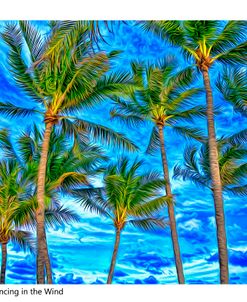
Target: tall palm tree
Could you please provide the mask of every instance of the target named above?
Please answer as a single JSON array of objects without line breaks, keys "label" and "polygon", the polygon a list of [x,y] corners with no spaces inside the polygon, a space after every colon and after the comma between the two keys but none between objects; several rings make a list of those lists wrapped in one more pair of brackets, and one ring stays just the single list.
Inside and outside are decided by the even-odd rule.
[{"label": "tall palm tree", "polygon": [[159,178],[159,173],[154,171],[148,173],[140,172],[142,165],[142,161],[135,160],[132,164],[127,158],[123,158],[118,161],[118,164],[113,164],[109,165],[104,174],[103,187],[101,188],[82,189],[74,190],[73,194],[85,209],[89,209],[107,217],[111,219],[116,231],[114,247],[107,280],[107,284],[111,284],[114,274],[121,234],[127,224],[146,230],[150,230],[156,227],[164,227],[164,220],[156,215],[163,206],[170,202],[169,198],[162,196],[162,190],[164,187],[165,181]]},{"label": "tall palm tree", "polygon": [[[133,62],[132,66],[134,79],[139,88],[131,96],[131,101],[124,101],[117,99],[115,108],[111,112],[112,118],[117,118],[131,126],[137,128],[136,125],[141,122],[152,123],[152,130],[147,150],[148,154],[160,148],[165,181],[166,197],[173,198],[169,174],[166,143],[172,139],[164,135],[165,131],[168,127],[172,129],[177,133],[189,138],[193,138],[201,141],[204,139],[203,134],[200,130],[187,126],[181,126],[180,121],[193,121],[193,118],[205,115],[205,111],[203,107],[199,105],[191,108],[190,103],[192,99],[197,98],[200,94],[201,90],[197,88],[188,88],[187,86],[193,82],[193,74],[190,68],[178,71],[175,67],[176,61],[169,56],[164,61],[156,65],[144,66]],[[185,282],[179,244],[175,216],[174,203],[168,204],[168,210],[173,248],[178,281],[180,284]]]},{"label": "tall palm tree", "polygon": [[[49,272],[45,259],[49,258],[44,223],[45,193],[46,171],[50,137],[52,130],[55,125],[61,126],[64,130],[75,136],[79,133],[87,131],[93,136],[107,142],[113,142],[116,146],[120,145],[132,150],[136,149],[136,146],[109,128],[84,120],[80,119],[73,115],[83,108],[91,107],[113,94],[120,94],[124,84],[129,84],[128,75],[121,73],[106,73],[110,66],[110,59],[115,56],[117,52],[113,52],[108,55],[102,52],[98,53],[93,52],[88,36],[88,28],[83,21],[57,21],[50,23],[51,28],[50,33],[47,37],[43,37],[36,28],[28,22],[20,21],[18,25],[11,23],[6,26],[2,37],[9,47],[9,63],[16,82],[31,98],[31,105],[27,108],[19,107],[11,103],[0,103],[0,113],[12,117],[24,117],[34,114],[41,114],[44,119],[45,130],[43,138],[42,150],[39,164],[37,193],[38,205],[36,210],[37,230],[37,244],[38,248],[37,259],[37,283],[44,283],[44,265]],[[48,283],[52,283],[51,275],[48,275]]]},{"label": "tall palm tree", "polygon": [[216,222],[217,228],[217,238],[219,254],[220,272],[220,282],[227,284],[229,280],[227,242],[225,226],[225,220],[222,196],[222,187],[220,175],[216,137],[214,120],[213,103],[213,93],[210,81],[210,76],[209,72],[216,63],[229,64],[246,64],[246,54],[247,50],[246,31],[247,21],[216,21],[208,20],[206,21],[149,21],[143,23],[143,28],[148,31],[152,32],[163,39],[167,39],[173,45],[180,48],[184,56],[195,63],[203,77],[204,85],[206,93],[207,113],[207,121],[210,161],[210,168],[212,179]]},{"label": "tall palm tree", "polygon": [[[61,205],[60,198],[60,193],[64,194],[72,188],[83,185],[88,185],[90,181],[90,176],[94,176],[100,168],[101,163],[107,159],[102,152],[102,150],[96,146],[84,145],[82,141],[79,147],[77,146],[78,140],[68,147],[66,137],[57,134],[53,131],[51,134],[51,146],[48,153],[47,171],[45,193],[45,221],[47,226],[58,225],[69,222],[79,221],[80,217],[69,209]],[[36,224],[35,219],[35,211],[37,208],[37,183],[38,165],[42,147],[42,135],[35,125],[32,130],[28,130],[21,134],[13,144],[9,130],[5,129],[0,131],[0,145],[5,158],[9,160],[16,160],[20,165],[22,179],[26,180],[26,189],[28,192],[28,197],[22,201],[15,213],[15,223],[28,227]],[[48,258],[45,258],[47,275],[52,276],[51,266]]]},{"label": "tall palm tree", "polygon": [[[35,223],[35,215],[34,213],[37,202],[35,197],[32,193],[32,187],[30,184],[30,174],[31,170],[29,169],[28,173],[23,173],[22,168],[14,159],[0,161],[0,219],[1,223],[0,232],[0,240],[2,251],[1,276],[0,281],[1,285],[5,283],[7,260],[7,246],[10,241],[17,244],[26,251],[30,251],[33,253],[35,250],[31,230],[33,230]],[[54,198],[46,208],[45,213],[45,221],[47,226],[51,226],[65,224],[63,223],[78,221],[80,217],[75,213],[62,205]]]}]

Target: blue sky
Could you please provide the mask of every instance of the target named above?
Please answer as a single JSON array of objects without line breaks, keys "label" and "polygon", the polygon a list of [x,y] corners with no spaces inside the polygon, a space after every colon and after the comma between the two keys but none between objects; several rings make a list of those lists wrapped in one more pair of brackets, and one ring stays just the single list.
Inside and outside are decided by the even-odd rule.
[{"label": "blue sky", "polygon": [[[101,218],[95,214],[84,211],[71,200],[64,198],[62,202],[80,212],[82,218],[80,223],[66,226],[56,229],[49,229],[47,234],[54,275],[55,283],[63,284],[96,283],[105,283],[112,253],[114,238],[114,230],[109,221]],[[179,238],[184,266],[186,282],[194,284],[209,283],[218,283],[219,275],[213,199],[210,192],[198,188],[189,182],[177,181],[172,181],[173,192],[176,196],[176,214]],[[165,284],[176,283],[176,277],[170,238],[168,229],[160,231],[144,233],[132,228],[126,228],[123,232],[114,279],[114,283],[120,283]],[[176,54],[183,67],[184,63],[177,50],[170,47],[150,34],[144,34],[140,28],[121,24],[116,24],[114,33],[108,37],[111,46],[103,45],[106,50],[119,49],[123,50],[121,56],[115,63],[114,68],[119,69],[128,68],[130,61],[135,59],[154,62],[168,54]],[[230,272],[231,283],[247,283],[247,206],[243,198],[235,198],[224,195],[227,235],[228,239]],[[35,260],[34,256],[21,252],[18,247],[10,245],[9,250],[7,273],[7,283],[35,283]],[[144,157],[142,152],[145,148],[150,127],[144,127],[130,131],[124,128],[115,121],[109,121],[109,104],[105,103],[91,111],[84,112],[83,117],[109,126],[124,133],[141,147],[139,157]],[[1,57],[0,68],[0,100],[13,102],[24,106],[30,101],[22,91],[17,88],[8,70],[6,46],[0,40],[0,53]],[[224,109],[216,118],[216,127],[218,136],[231,134],[237,129],[244,129],[244,119],[233,111],[232,107],[223,100],[219,93],[214,93],[215,104],[224,105]],[[171,176],[174,165],[181,161],[186,140],[167,131],[167,149]],[[22,120],[12,121],[4,117],[0,117],[0,127],[11,127],[14,137],[33,120],[23,123]],[[148,164],[146,168],[151,167],[162,172],[160,155],[145,157]],[[44,34],[47,30],[45,21],[35,21]],[[206,131],[206,121],[201,119],[196,121],[196,125]],[[211,78],[215,79],[219,71],[218,66],[211,71]],[[110,150],[109,153],[113,159],[118,156],[120,152]],[[204,104],[204,96],[196,102]],[[1,21],[0,26],[2,32],[5,22]],[[34,121],[40,124],[42,119],[38,118]]]}]

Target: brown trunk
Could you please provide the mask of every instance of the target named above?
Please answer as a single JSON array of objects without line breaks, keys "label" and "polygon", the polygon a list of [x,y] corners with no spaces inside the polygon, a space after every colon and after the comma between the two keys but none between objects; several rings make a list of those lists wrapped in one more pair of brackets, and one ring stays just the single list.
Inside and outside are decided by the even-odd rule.
[{"label": "brown trunk", "polygon": [[107,282],[107,284],[111,284],[112,282],[116,261],[118,251],[120,240],[120,235],[121,231],[118,227],[116,230],[116,235],[114,247],[114,251],[113,251],[111,263],[109,272]]},{"label": "brown trunk", "polygon": [[45,239],[46,247],[44,251],[44,257],[45,267],[45,271],[47,278],[47,282],[48,284],[52,284],[53,283],[52,280],[52,272],[50,260],[48,250],[46,235],[46,232],[45,234]]},{"label": "brown trunk", "polygon": [[216,221],[217,231],[217,237],[219,257],[220,271],[220,282],[227,285],[229,281],[228,260],[227,243],[225,225],[224,209],[223,204],[222,191],[222,187],[218,159],[218,154],[214,123],[213,104],[213,99],[208,70],[202,70],[203,76],[206,93],[207,109],[208,140],[209,146],[210,171],[211,173],[212,185],[213,191]]},{"label": "brown trunk", "polygon": [[50,137],[53,125],[53,124],[48,122],[46,125],[44,136],[40,161],[39,165],[38,174],[37,193],[38,207],[36,210],[37,232],[37,263],[36,261],[37,269],[37,284],[45,284],[44,273],[44,268],[46,268],[46,273],[48,282],[52,284],[52,275],[49,259],[47,243],[45,229],[45,204],[44,200],[45,196],[45,185],[46,171],[47,161],[49,146]]},{"label": "brown trunk", "polygon": [[7,243],[2,243],[1,246],[2,250],[2,254],[1,271],[0,284],[5,284],[6,267],[7,261]]},{"label": "brown trunk", "polygon": [[[177,231],[176,224],[174,206],[172,202],[168,204],[168,212],[170,224],[171,236],[173,245],[173,249],[178,280],[179,284],[184,284],[185,282],[182,261],[181,257]],[[159,135],[161,150],[162,162],[164,174],[164,178],[166,182],[165,189],[166,187],[166,196],[172,197],[171,187],[170,182],[168,165],[165,146],[165,141],[164,137],[163,126],[162,125],[158,125]]]}]

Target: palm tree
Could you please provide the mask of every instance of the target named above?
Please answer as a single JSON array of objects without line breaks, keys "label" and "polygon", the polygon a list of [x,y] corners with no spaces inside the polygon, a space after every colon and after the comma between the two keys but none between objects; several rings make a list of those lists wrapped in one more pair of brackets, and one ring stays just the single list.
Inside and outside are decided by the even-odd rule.
[{"label": "palm tree", "polygon": [[161,191],[165,184],[164,180],[158,178],[159,172],[140,173],[139,171],[142,167],[142,161],[135,160],[132,164],[127,158],[123,158],[116,164],[109,165],[104,174],[104,186],[100,188],[79,189],[73,191],[73,194],[85,209],[89,209],[107,217],[111,219],[116,231],[114,247],[108,276],[107,280],[107,284],[111,284],[113,278],[121,235],[124,228],[129,224],[147,231],[156,227],[164,227],[164,220],[156,215],[163,206],[170,202],[170,199],[161,195]]},{"label": "palm tree", "polygon": [[[32,192],[32,187],[29,182],[30,170],[26,173],[24,173],[17,161],[12,159],[8,161],[4,160],[0,162],[0,218],[1,222],[0,235],[0,241],[2,249],[2,253],[1,276],[0,283],[4,285],[5,281],[7,258],[7,245],[10,241],[17,244],[25,250],[34,252],[34,243],[31,232],[28,229],[32,230],[35,224],[35,216],[34,211],[37,206],[37,202],[35,196]],[[45,221],[47,226],[53,227],[70,222],[79,221],[79,217],[76,213],[61,205],[59,201],[53,198],[45,210]]]},{"label": "palm tree", "polygon": [[167,39],[173,46],[179,47],[186,58],[195,62],[197,67],[202,74],[206,93],[207,113],[207,121],[210,161],[210,171],[212,178],[215,212],[217,231],[217,238],[219,254],[220,274],[220,282],[227,284],[229,280],[227,242],[225,227],[225,220],[222,196],[222,187],[220,175],[216,137],[214,121],[213,102],[213,93],[211,85],[209,72],[216,63],[231,64],[246,64],[246,53],[247,49],[246,32],[247,21],[216,21],[208,20],[206,21],[149,21],[143,23],[143,28],[154,33],[163,39]]},{"label": "palm tree", "polygon": [[[115,108],[111,112],[112,117],[117,118],[131,126],[137,128],[136,125],[141,122],[152,123],[152,130],[147,150],[148,153],[152,153],[159,148],[161,153],[164,176],[166,183],[165,188],[167,197],[173,199],[172,191],[170,181],[166,148],[166,143],[171,140],[167,136],[165,137],[164,132],[168,127],[172,129],[177,133],[182,135],[188,138],[192,138],[203,141],[204,137],[200,130],[186,126],[181,126],[178,122],[185,121],[191,121],[196,117],[200,117],[205,115],[205,109],[201,106],[190,107],[190,101],[199,95],[201,90],[197,88],[186,88],[193,80],[193,74],[190,68],[178,71],[175,67],[176,61],[168,56],[165,61],[155,66],[149,66],[145,67],[140,64],[134,63],[132,65],[134,80],[139,87],[134,94],[131,95],[131,101],[124,101],[117,99]],[[185,282],[176,225],[174,205],[171,202],[168,206],[168,210],[173,248],[178,279],[179,284]]]},{"label": "palm tree", "polygon": [[232,104],[235,111],[240,113],[244,116],[247,116],[247,103],[246,99],[247,91],[247,82],[246,78],[247,74],[245,68],[241,67],[235,68],[237,67],[233,68],[224,68],[222,77],[218,77],[216,84],[216,85],[218,89],[222,94],[225,100]]},{"label": "palm tree", "polygon": [[[45,221],[47,226],[52,226],[70,222],[77,222],[81,219],[78,215],[66,207],[61,205],[60,198],[60,193],[66,194],[71,189],[83,185],[89,185],[91,177],[101,171],[100,166],[107,158],[99,147],[86,144],[81,141],[79,146],[77,139],[69,148],[65,136],[58,135],[53,131],[50,138],[51,143],[48,154],[47,171],[45,193]],[[9,160],[16,160],[21,168],[22,179],[25,179],[28,193],[28,197],[22,201],[15,213],[15,223],[29,227],[35,225],[35,211],[37,207],[37,185],[38,164],[42,147],[42,135],[34,124],[33,129],[27,130],[20,135],[15,143],[12,143],[10,131],[6,129],[0,130],[0,145],[5,158]],[[45,258],[46,264],[47,275],[52,276],[51,266],[48,258]]]},{"label": "palm tree", "polygon": [[[32,193],[32,187],[29,182],[30,170],[26,173],[23,173],[22,169],[16,160],[12,159],[8,160],[4,160],[0,162],[0,219],[1,223],[0,234],[0,240],[2,251],[1,276],[0,281],[1,285],[5,283],[6,268],[7,262],[7,246],[9,242],[17,243],[22,248],[26,251],[34,252],[34,242],[30,230],[32,230],[35,224],[35,217],[34,213],[37,202],[35,197]],[[59,201],[54,198],[46,208],[45,215],[46,226],[60,225],[69,222],[79,221],[79,217],[76,213],[61,205]]]},{"label": "palm tree", "polygon": [[[129,83],[128,75],[121,73],[106,73],[110,66],[110,59],[115,56],[117,52],[113,52],[108,55],[102,52],[97,53],[93,52],[88,36],[88,28],[85,22],[79,21],[56,21],[50,23],[51,28],[50,35],[44,38],[30,22],[20,21],[18,25],[11,23],[7,25],[2,36],[9,48],[9,63],[16,82],[32,99],[32,108],[22,108],[8,102],[0,104],[0,112],[10,117],[24,117],[34,114],[41,114],[44,118],[45,129],[38,173],[37,192],[38,206],[36,210],[37,230],[37,244],[38,248],[37,259],[37,283],[44,283],[44,266],[46,266],[46,271],[50,271],[45,260],[49,258],[44,223],[45,195],[46,171],[50,137],[53,128],[56,124],[66,132],[76,137],[78,133],[88,132],[94,137],[113,144],[123,146],[133,151],[137,147],[121,135],[106,127],[73,116],[84,108],[91,107],[113,94],[121,94],[124,85]],[[48,275],[48,283],[52,283],[51,275]]]},{"label": "palm tree", "polygon": [[[20,205],[20,201],[24,198],[25,194],[25,188],[23,185],[23,181],[20,181],[20,169],[15,161],[10,161],[2,160],[0,163],[0,219],[1,223],[0,230],[0,240],[2,252],[2,256],[0,284],[4,284],[5,280],[7,260],[7,246],[10,241],[16,243],[25,250],[33,251],[33,245],[30,232],[20,229],[17,224],[15,214],[17,210]],[[21,221],[26,221],[26,216],[22,213],[20,217]]]}]

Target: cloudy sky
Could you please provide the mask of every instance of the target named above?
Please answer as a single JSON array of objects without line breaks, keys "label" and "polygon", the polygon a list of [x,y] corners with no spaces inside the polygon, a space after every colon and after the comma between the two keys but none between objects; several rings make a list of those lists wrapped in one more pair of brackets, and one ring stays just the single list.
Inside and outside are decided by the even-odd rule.
[{"label": "cloudy sky", "polygon": [[[64,198],[63,203],[81,213],[81,222],[55,229],[49,229],[47,234],[54,275],[55,284],[98,284],[106,282],[114,241],[114,229],[110,222],[94,214],[84,211],[72,200]],[[172,180],[172,188],[176,198],[176,214],[179,238],[184,267],[186,282],[191,284],[214,283],[219,283],[219,273],[213,200],[210,192],[196,187],[189,182],[177,181]],[[132,228],[127,228],[123,231],[113,283],[148,284],[166,284],[177,283],[169,229],[144,233]],[[120,48],[123,52],[114,65],[114,69],[127,69],[131,61],[136,59],[147,62],[154,62],[168,54],[175,54],[183,67],[184,63],[176,49],[170,47],[150,34],[143,33],[141,29],[135,26],[131,24],[115,24],[114,33],[108,36],[109,45],[101,45],[106,51]],[[229,254],[230,283],[247,283],[247,206],[243,199],[224,196]],[[91,111],[84,112],[83,116],[91,120],[109,126],[124,133],[140,147],[139,158],[145,157],[147,163],[145,168],[154,168],[162,172],[160,155],[146,157],[143,152],[148,142],[149,126],[133,130],[125,129],[115,121],[109,119],[109,104],[105,103]],[[7,272],[7,283],[35,283],[35,257],[24,253],[16,246],[10,245],[9,250]],[[24,106],[30,102],[24,92],[17,88],[8,69],[7,56],[7,48],[1,40],[0,45],[0,100],[12,102]],[[219,93],[214,92],[215,104],[224,106],[224,110],[216,117],[216,127],[218,136],[232,134],[237,129],[243,129],[244,125],[243,117],[233,111],[232,107],[223,100]],[[166,133],[167,139],[167,149],[171,176],[174,164],[181,162],[183,155],[183,150],[187,142],[170,131]],[[0,127],[11,127],[14,136],[27,127],[34,121],[30,120],[24,123],[20,120],[12,121],[4,117],[0,117]],[[33,22],[45,35],[48,30],[45,21]],[[206,131],[206,121],[202,119],[196,121],[196,126]],[[116,150],[108,150],[113,160],[121,154]],[[216,78],[220,69],[216,66],[211,72],[212,79]],[[0,32],[4,27],[6,22],[1,21],[0,26]],[[203,104],[205,101],[204,96],[196,102]],[[41,124],[41,119],[37,117],[36,123]]]}]

